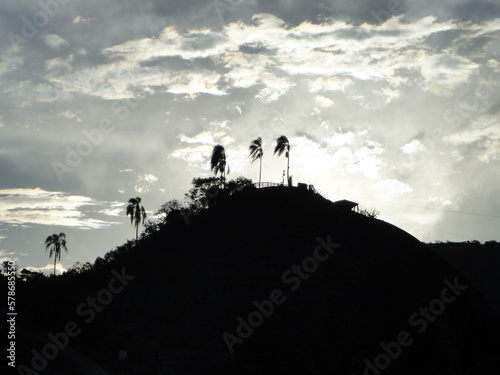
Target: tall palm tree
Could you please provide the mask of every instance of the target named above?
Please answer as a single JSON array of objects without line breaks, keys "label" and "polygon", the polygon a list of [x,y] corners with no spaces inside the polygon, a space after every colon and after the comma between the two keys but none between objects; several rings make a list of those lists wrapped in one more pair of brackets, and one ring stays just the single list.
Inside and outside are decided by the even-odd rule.
[{"label": "tall palm tree", "polygon": [[[221,145],[216,145],[213,149],[211,157],[210,165],[211,169],[217,177],[217,173],[220,173],[220,179],[221,177],[220,184],[221,188],[223,188],[225,183],[226,171],[226,155],[224,147]],[[230,171],[229,166],[227,166],[227,175]]]},{"label": "tall palm tree", "polygon": [[139,205],[142,200],[139,196],[135,198],[129,198],[128,205],[126,209],[126,216],[130,215],[131,219],[131,224],[134,224],[136,231],[136,242],[138,239],[138,230],[139,224],[143,224],[146,217],[146,213],[144,207]]},{"label": "tall palm tree", "polygon": [[262,162],[263,152],[262,143],[262,139],[263,138],[259,137],[258,138],[252,141],[250,147],[249,145],[250,155],[249,155],[252,159],[252,164],[255,160],[259,159],[260,161],[259,178],[259,189],[261,186],[261,180]]},{"label": "tall palm tree", "polygon": [[48,236],[45,242],[45,246],[47,251],[50,247],[49,260],[54,254],[54,277],[56,273],[56,260],[60,260],[61,254],[61,250],[64,249],[68,254],[68,250],[66,244],[66,234],[61,232],[60,234],[55,234]]},{"label": "tall palm tree", "polygon": [[290,146],[288,138],[283,135],[276,139],[277,143],[274,150],[274,154],[278,153],[278,156],[281,156],[284,152],[287,159],[287,177],[288,185],[290,186],[289,168],[290,154]]}]

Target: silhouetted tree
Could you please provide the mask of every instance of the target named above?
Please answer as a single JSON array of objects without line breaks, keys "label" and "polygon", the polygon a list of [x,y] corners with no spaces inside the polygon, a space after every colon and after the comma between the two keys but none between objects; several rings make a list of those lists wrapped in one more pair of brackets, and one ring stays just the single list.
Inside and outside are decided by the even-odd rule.
[{"label": "silhouetted tree", "polygon": [[214,177],[204,178],[195,178],[191,181],[193,186],[185,196],[185,201],[188,209],[195,213],[199,212],[202,209],[212,207],[218,198],[225,193],[229,195],[241,190],[252,187],[252,180],[241,176],[236,179],[227,182],[225,191],[220,190],[217,184],[218,178]]},{"label": "silhouetted tree", "polygon": [[9,270],[13,268],[14,268],[14,272],[17,273],[17,268],[15,264],[12,267],[11,265],[8,260],[2,262],[2,267],[1,272],[3,275],[7,275],[11,272]]},{"label": "silhouetted tree", "polygon": [[262,162],[263,152],[262,143],[262,139],[263,138],[259,137],[258,138],[252,141],[250,147],[249,145],[250,155],[249,155],[252,159],[252,164],[255,160],[259,159],[260,161],[259,176],[259,187],[261,187],[261,180]]},{"label": "silhouetted tree", "polygon": [[130,215],[131,220],[131,224],[135,224],[136,234],[136,242],[138,239],[138,230],[139,224],[143,223],[146,218],[146,213],[144,207],[139,205],[142,199],[139,197],[129,199],[127,208],[126,209],[126,216]]},{"label": "silhouetted tree", "polygon": [[182,216],[182,211],[186,209],[181,202],[176,199],[173,199],[161,205],[160,209],[154,215],[160,215],[164,216],[162,220],[164,224],[175,221]]},{"label": "silhouetted tree", "polygon": [[[216,145],[213,149],[210,163],[211,169],[217,177],[218,172],[220,174],[220,187],[222,188],[224,187],[226,172],[226,155],[224,147],[221,145]],[[229,166],[227,172],[229,175]]]},{"label": "silhouetted tree", "polygon": [[289,169],[290,151],[290,146],[288,138],[286,136],[282,135],[276,141],[277,143],[275,147],[274,154],[278,153],[278,156],[281,156],[284,152],[287,159],[287,177],[288,185],[290,185]]},{"label": "silhouetted tree", "polygon": [[154,214],[157,215],[165,215],[166,218],[170,212],[174,211],[183,209],[182,208],[182,206],[181,202],[176,199],[173,199],[161,205],[159,210]]},{"label": "silhouetted tree", "polygon": [[64,249],[68,254],[68,250],[66,244],[66,234],[61,232],[60,234],[54,234],[50,236],[45,240],[45,244],[46,250],[50,249],[49,256],[49,260],[54,254],[54,277],[56,273],[56,260],[60,260],[61,254],[61,250]]},{"label": "silhouetted tree", "polygon": [[91,270],[93,266],[92,267],[92,263],[88,262],[83,263],[83,264],[78,261],[73,265],[73,266],[68,269],[66,273],[72,275],[80,274],[87,271]]},{"label": "silhouetted tree", "polygon": [[219,194],[219,188],[218,183],[219,179],[216,177],[211,177],[207,178],[193,178],[192,183],[193,187],[185,195],[186,201],[188,208],[196,212],[203,208],[207,208],[210,207],[213,198],[216,198]]},{"label": "silhouetted tree", "polygon": [[239,176],[239,177],[233,180],[228,181],[227,186],[227,192],[231,195],[242,190],[254,188],[252,180],[242,176]]},{"label": "silhouetted tree", "polygon": [[366,217],[371,218],[375,218],[379,216],[380,214],[380,212],[375,208],[369,208],[361,206],[358,209],[358,213]]},{"label": "silhouetted tree", "polygon": [[46,277],[45,276],[42,272],[30,271],[26,269],[24,269],[20,271],[20,279],[25,282],[30,283],[35,283],[40,281],[44,279]]}]

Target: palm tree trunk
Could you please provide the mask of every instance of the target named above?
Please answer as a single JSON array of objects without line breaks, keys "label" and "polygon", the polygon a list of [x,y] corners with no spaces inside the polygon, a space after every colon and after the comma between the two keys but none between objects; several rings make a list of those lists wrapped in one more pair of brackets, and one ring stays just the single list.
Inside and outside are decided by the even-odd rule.
[{"label": "palm tree trunk", "polygon": [[138,223],[136,223],[136,243],[138,239]]},{"label": "palm tree trunk", "polygon": [[290,153],[288,150],[287,165],[287,179],[288,185],[290,188],[291,183],[290,185],[289,169]]},{"label": "palm tree trunk", "polygon": [[260,163],[259,178],[259,188],[261,188],[261,179],[262,163],[262,157],[260,157]]},{"label": "palm tree trunk", "polygon": [[54,277],[56,274],[56,256],[54,256]]}]

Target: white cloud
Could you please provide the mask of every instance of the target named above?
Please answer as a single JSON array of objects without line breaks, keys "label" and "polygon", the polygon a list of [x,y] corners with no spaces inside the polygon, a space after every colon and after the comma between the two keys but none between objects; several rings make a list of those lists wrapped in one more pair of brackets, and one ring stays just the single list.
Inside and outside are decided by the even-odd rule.
[{"label": "white cloud", "polygon": [[352,145],[356,139],[358,137],[362,137],[368,133],[366,131],[362,131],[356,132],[357,133],[350,131],[346,132],[337,132],[335,133],[330,137],[324,140],[332,147],[337,147],[347,145]]},{"label": "white cloud", "polygon": [[353,174],[362,172],[364,176],[371,179],[375,179],[379,177],[379,171],[382,165],[381,156],[383,152],[383,149],[379,143],[374,146],[368,143],[368,144],[358,149],[353,150],[345,147],[341,148],[338,153],[344,158],[344,170],[349,173]]},{"label": "white cloud", "polygon": [[68,42],[58,35],[56,34],[42,34],[41,37],[45,44],[51,48],[58,49],[60,48],[68,45]]},{"label": "white cloud", "polygon": [[28,224],[55,225],[73,227],[83,229],[95,229],[108,227],[119,223],[105,221],[92,218],[83,212],[85,206],[93,206],[106,205],[106,202],[98,202],[88,197],[71,195],[61,192],[52,192],[43,190],[39,188],[20,188],[18,189],[0,189],[0,222],[11,224]]},{"label": "white cloud", "polygon": [[94,19],[90,18],[85,18],[81,16],[77,15],[79,16],[74,17],[72,22],[75,24],[79,24],[91,22]]},{"label": "white cloud", "polygon": [[420,71],[425,81],[424,89],[432,92],[438,95],[451,95],[458,86],[468,82],[472,75],[479,73],[479,65],[464,57],[455,55],[448,51],[448,53],[431,56],[426,56],[425,61],[422,61]]},{"label": "white cloud", "polygon": [[[124,212],[124,208],[126,205],[126,203],[120,202],[109,202],[109,207],[111,208],[107,208],[97,211],[100,213],[102,213],[109,216],[113,216],[117,217],[122,216]],[[124,191],[120,192],[124,194]]]},{"label": "white cloud", "polygon": [[24,62],[24,58],[21,53],[21,47],[17,46],[11,46],[4,52],[0,56],[0,79],[4,75],[11,73],[23,66]]},{"label": "white cloud", "polygon": [[218,88],[218,84],[222,76],[216,72],[205,70],[207,71],[193,72],[184,72],[177,77],[171,79],[171,82],[167,84],[167,87],[166,91],[175,94],[208,94],[220,96],[221,95],[226,95],[226,92],[222,91]]},{"label": "white cloud", "polygon": [[171,153],[171,157],[183,159],[187,162],[189,166],[194,167],[200,168],[208,170],[208,164],[207,160],[212,150],[213,146],[203,145],[199,145],[201,146],[188,147],[177,149]]},{"label": "white cloud", "polygon": [[50,59],[45,62],[45,71],[51,74],[52,75],[56,74],[58,75],[67,73],[72,71],[71,63],[73,62],[73,55],[72,57],[71,55],[66,58],[61,58],[61,57]]},{"label": "white cloud", "polygon": [[[54,265],[53,263],[49,263],[44,266],[40,267],[30,266],[24,267],[28,270],[32,272],[41,272],[47,274],[53,274],[54,270]],[[56,275],[60,275],[68,270],[60,263],[62,262],[56,262]]]},{"label": "white cloud", "polygon": [[0,249],[0,264],[4,262],[5,261],[12,261],[17,263],[19,259],[15,255],[17,254],[13,251],[9,251]]},{"label": "white cloud", "polygon": [[82,121],[80,117],[77,115],[81,113],[81,111],[77,111],[68,109],[69,110],[67,110],[58,114],[61,118],[62,117],[69,119],[74,119],[79,122],[81,122]]},{"label": "white cloud", "polygon": [[[286,26],[282,20],[267,14],[254,15],[254,24],[246,24],[240,21],[226,25],[220,33],[207,29],[181,32],[173,27],[167,27],[156,37],[137,39],[104,49],[103,54],[109,59],[106,63],[56,77],[45,77],[61,90],[99,96],[106,99],[130,98],[136,96],[137,92],[164,89],[171,93],[196,97],[200,94],[219,95],[228,95],[226,85],[236,88],[247,88],[262,85],[256,97],[265,102],[275,101],[296,85],[294,77],[298,75],[308,77],[310,92],[344,91],[359,81],[384,82],[389,86],[380,90],[383,100],[380,105],[389,103],[401,94],[396,88],[409,81],[407,77],[400,75],[401,70],[420,74],[422,78],[421,87],[438,95],[448,95],[478,72],[478,64],[452,49],[440,53],[423,47],[422,42],[432,34],[456,29],[475,34],[482,30],[499,31],[500,25],[488,24],[474,25],[456,22],[438,22],[434,17],[426,17],[411,23],[404,23],[396,17],[380,25],[368,25],[354,26],[343,21],[331,21],[320,24],[303,23],[294,27]],[[198,59],[210,59],[217,67],[210,70],[193,65],[174,70],[159,59],[173,57],[192,62]],[[353,38],[352,33],[361,33],[365,38]]]},{"label": "white cloud", "polygon": [[429,197],[429,202],[440,205],[444,207],[448,207],[449,208],[452,204],[453,203],[449,200],[441,197]]},{"label": "white cloud", "polygon": [[33,102],[48,103],[52,103],[58,101],[64,101],[68,100],[72,97],[69,93],[58,90],[55,86],[45,82],[35,83],[28,80],[22,80],[14,83],[7,87],[4,92],[10,95],[13,100],[21,107],[33,107]]},{"label": "white cloud", "polygon": [[497,117],[489,115],[482,116],[473,123],[471,128],[465,129],[461,131],[450,134],[444,137],[444,141],[450,144],[460,146],[474,145],[478,153],[479,160],[483,162],[491,162],[496,160],[500,160],[500,123]]},{"label": "white cloud", "polygon": [[342,78],[335,76],[333,77],[319,77],[309,82],[310,91],[313,93],[329,91],[339,91],[344,92],[349,87],[353,85],[353,80],[346,78]]},{"label": "white cloud", "polygon": [[413,191],[413,188],[407,184],[401,181],[393,179],[385,179],[387,180],[382,180],[373,185],[373,188],[375,192],[377,197],[387,199],[391,198],[398,195],[402,195]]},{"label": "white cloud", "polygon": [[334,106],[334,103],[331,99],[321,95],[316,95],[314,98],[315,104],[321,109],[326,109],[331,107]]},{"label": "white cloud", "polygon": [[113,216],[117,217],[122,216],[124,212],[123,208],[116,208],[112,209],[104,209],[97,212],[102,213],[109,216]]},{"label": "white cloud", "polygon": [[231,139],[227,136],[226,132],[221,131],[215,132],[204,131],[192,137],[189,137],[182,133],[178,137],[180,141],[184,143],[188,143],[192,144],[193,143],[212,144],[214,145],[218,143],[222,143],[227,144]]},{"label": "white cloud", "polygon": [[[224,131],[217,131],[213,132],[207,131],[203,131],[192,137],[189,137],[182,133],[178,137],[181,143],[193,144],[193,146],[179,148],[170,153],[169,157],[178,158],[185,160],[189,166],[199,168],[206,170],[208,169],[208,165],[207,161],[211,154],[213,147],[217,144],[222,144],[225,148],[235,140]],[[235,164],[233,159],[232,169]]]},{"label": "white cloud", "polygon": [[157,177],[151,174],[144,173],[139,175],[135,185],[134,190],[138,193],[142,193],[150,191],[150,188],[152,184],[158,181]]},{"label": "white cloud", "polygon": [[140,178],[149,183],[157,182],[158,180],[159,179],[155,176],[151,174],[145,174],[141,176],[142,177]]},{"label": "white cloud", "polygon": [[330,168],[335,167],[336,162],[330,153],[327,148],[321,147],[320,145],[306,137],[299,137],[297,138],[292,138],[289,140],[292,147],[290,154],[290,157],[294,165],[300,166],[300,170],[307,170],[315,174],[323,173],[327,174]]},{"label": "white cloud", "polygon": [[422,151],[424,149],[423,145],[419,140],[415,139],[401,147],[401,151],[406,154],[410,154],[414,153],[418,151]]}]

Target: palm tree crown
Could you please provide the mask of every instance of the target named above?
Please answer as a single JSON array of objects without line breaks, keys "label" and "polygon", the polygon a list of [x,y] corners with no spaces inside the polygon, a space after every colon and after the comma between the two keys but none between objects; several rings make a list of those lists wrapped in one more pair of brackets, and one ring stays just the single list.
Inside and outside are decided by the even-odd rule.
[{"label": "palm tree crown", "polygon": [[60,234],[54,234],[46,238],[45,243],[46,250],[50,249],[49,256],[49,260],[54,254],[54,277],[56,273],[56,261],[61,259],[61,250],[64,249],[68,254],[68,250],[66,244],[66,234],[61,232]]},{"label": "palm tree crown", "polygon": [[278,153],[278,156],[281,156],[284,152],[287,159],[287,177],[288,185],[290,185],[289,169],[290,151],[290,146],[288,138],[286,136],[282,135],[276,141],[277,143],[274,150],[274,154]]},{"label": "palm tree crown", "polygon": [[[220,172],[221,180],[220,184],[222,188],[224,186],[226,171],[226,155],[224,147],[221,145],[216,145],[213,149],[211,157],[210,165],[211,169],[216,176]],[[229,173],[229,166],[227,170],[228,175]]]},{"label": "palm tree crown", "polygon": [[138,228],[139,224],[143,223],[147,216],[144,207],[139,205],[142,200],[139,196],[135,198],[129,198],[128,205],[126,209],[126,216],[130,215],[131,220],[131,224],[134,224],[136,231],[136,242],[138,238]]},{"label": "palm tree crown", "polygon": [[261,184],[262,159],[263,155],[262,141],[262,137],[258,137],[258,138],[252,141],[249,147],[250,153],[250,158],[252,159],[252,163],[258,159],[260,160],[259,179],[259,188]]}]

